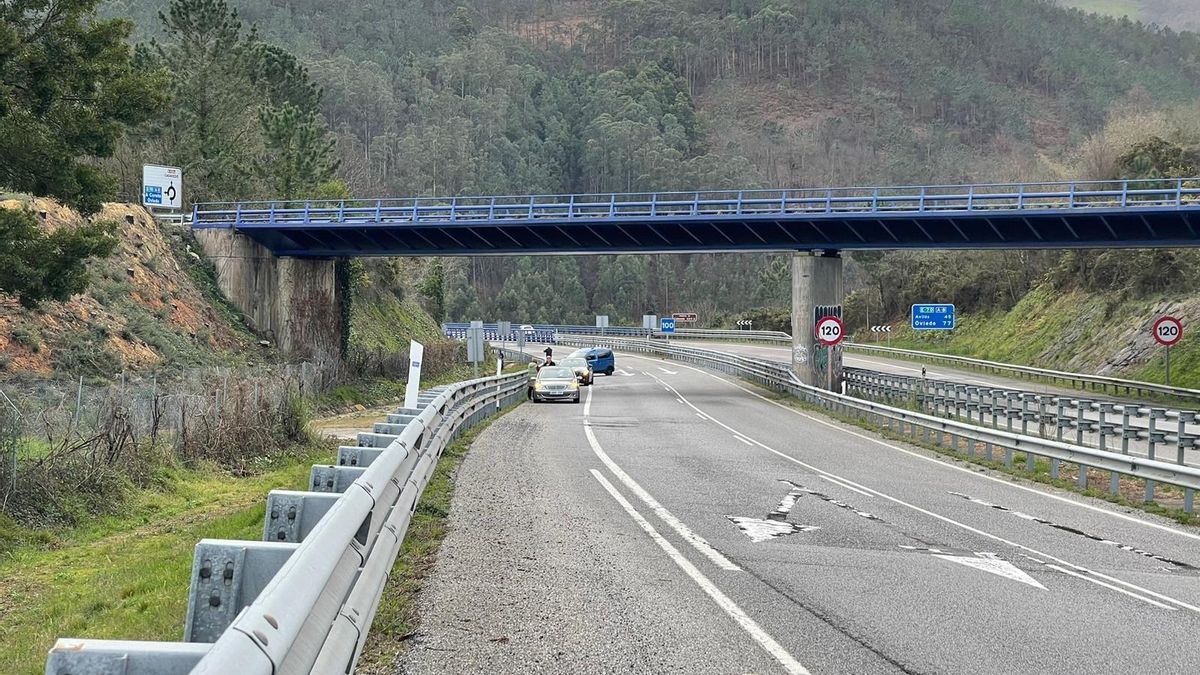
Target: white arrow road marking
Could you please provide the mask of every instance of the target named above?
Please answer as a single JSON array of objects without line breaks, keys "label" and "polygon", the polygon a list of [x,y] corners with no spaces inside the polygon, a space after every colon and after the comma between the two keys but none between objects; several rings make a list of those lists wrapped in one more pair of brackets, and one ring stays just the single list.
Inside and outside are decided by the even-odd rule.
[{"label": "white arrow road marking", "polygon": [[933,557],[956,563],[1000,576],[1009,579],[1030,585],[1043,590],[1047,590],[1042,584],[1011,563],[989,553],[976,553],[976,557],[935,553]]},{"label": "white arrow road marking", "polygon": [[660,367],[658,367],[659,370],[667,374],[672,375],[677,375],[679,371],[673,371]]},{"label": "white arrow road marking", "polygon": [[706,576],[657,531],[609,481],[598,470],[590,469],[591,474],[650,538],[732,619],[791,675],[808,675],[809,671],[801,664],[781,645],[725,594]]},{"label": "white arrow road marking", "polygon": [[780,519],[786,518],[787,514],[792,510],[797,500],[803,493],[800,488],[786,481],[779,481],[789,485],[792,489],[784,497],[777,508],[770,514],[770,517]]},{"label": "white arrow road marking", "polygon": [[633,377],[635,373],[625,371],[623,370],[616,370],[615,372],[620,375],[627,377]]},{"label": "white arrow road marking", "polygon": [[731,516],[725,517],[737,525],[753,542],[758,543],[798,532],[806,532],[821,529],[816,526],[806,526],[778,520]]}]

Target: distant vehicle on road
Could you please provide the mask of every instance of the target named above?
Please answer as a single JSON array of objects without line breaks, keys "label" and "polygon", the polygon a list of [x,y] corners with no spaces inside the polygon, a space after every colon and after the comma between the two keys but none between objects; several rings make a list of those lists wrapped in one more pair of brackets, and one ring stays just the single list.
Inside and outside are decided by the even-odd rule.
[{"label": "distant vehicle on road", "polygon": [[568,400],[574,403],[579,403],[581,399],[579,384],[575,371],[571,368],[563,366],[545,366],[540,369],[535,380],[532,398],[534,404],[549,401],[564,401]]},{"label": "distant vehicle on road", "polygon": [[532,325],[524,324],[519,327],[519,330],[525,333],[526,337],[532,337],[535,333],[535,329]]},{"label": "distant vehicle on road", "polygon": [[566,358],[576,358],[581,357],[585,359],[592,368],[593,373],[603,373],[608,376],[612,376],[615,371],[615,358],[612,350],[605,348],[583,348],[572,353]]},{"label": "distant vehicle on road", "polygon": [[593,383],[594,374],[591,366],[584,357],[569,357],[564,359],[560,363],[561,366],[572,368],[575,372],[581,384],[589,386]]}]

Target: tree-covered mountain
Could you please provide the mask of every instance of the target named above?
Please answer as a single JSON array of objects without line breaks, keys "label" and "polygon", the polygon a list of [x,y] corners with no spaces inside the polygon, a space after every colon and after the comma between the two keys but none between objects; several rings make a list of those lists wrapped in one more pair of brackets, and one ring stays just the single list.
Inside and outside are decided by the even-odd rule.
[{"label": "tree-covered mountain", "polygon": [[[712,188],[1103,178],[1131,172],[1117,160],[1154,133],[1181,149],[1200,140],[1188,123],[1200,94],[1200,36],[1064,9],[1049,0],[600,0],[581,2],[522,0],[271,2],[228,0],[237,11],[239,56],[212,49],[208,62],[177,61],[192,83],[176,82],[177,105],[187,109],[195,97],[224,101],[220,129],[252,129],[251,142],[228,143],[225,152],[174,131],[196,127],[194,113],[180,113],[151,132],[154,142],[131,142],[116,163],[134,167],[152,153],[176,158],[191,170],[193,196],[266,197],[317,190],[321,171],[285,184],[266,170],[274,165],[262,113],[293,106],[293,117],[281,117],[277,147],[301,156],[297,138],[319,151],[325,133],[334,145],[323,166],[353,196],[376,196],[676,190]],[[785,305],[787,262],[778,256],[697,256],[447,260],[442,295],[430,301],[453,319],[506,316],[515,320],[582,321],[599,312],[627,322],[647,311],[695,310],[710,318],[762,305]],[[222,0],[109,0],[106,12],[131,17],[161,63],[191,42],[169,19],[179,6],[226,17]],[[958,258],[969,270],[998,269],[998,289],[949,285],[969,305],[1004,308],[1060,261],[1056,254],[1012,260],[969,253]],[[850,270],[853,287],[880,289],[879,310],[903,306],[905,297],[884,272],[931,256],[866,256]],[[194,35],[213,35],[210,22],[191,24]],[[320,95],[287,98],[311,84]],[[263,53],[274,55],[275,69],[263,69]]]}]

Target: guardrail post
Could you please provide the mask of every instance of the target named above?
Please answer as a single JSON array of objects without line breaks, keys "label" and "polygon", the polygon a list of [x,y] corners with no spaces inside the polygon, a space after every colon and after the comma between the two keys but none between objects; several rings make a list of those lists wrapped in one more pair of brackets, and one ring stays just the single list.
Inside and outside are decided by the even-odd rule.
[{"label": "guardrail post", "polygon": [[[1060,442],[1064,442],[1064,424],[1066,423],[1065,414],[1065,404],[1063,398],[1057,398],[1057,413],[1055,421],[1056,431],[1056,440]],[[1050,461],[1051,478],[1055,480],[1059,479],[1060,467],[1060,461],[1052,457]]]},{"label": "guardrail post", "polygon": [[1181,206],[1182,204],[1183,178],[1177,179],[1175,206]]},{"label": "guardrail post", "polygon": [[[1156,456],[1156,445],[1163,440],[1163,436],[1162,432],[1157,431],[1157,420],[1165,416],[1165,410],[1156,408],[1152,408],[1149,412],[1148,427],[1148,459],[1154,460]],[[1149,502],[1154,501],[1154,496],[1155,486],[1154,481],[1147,479],[1145,482],[1145,492],[1144,501]]]}]

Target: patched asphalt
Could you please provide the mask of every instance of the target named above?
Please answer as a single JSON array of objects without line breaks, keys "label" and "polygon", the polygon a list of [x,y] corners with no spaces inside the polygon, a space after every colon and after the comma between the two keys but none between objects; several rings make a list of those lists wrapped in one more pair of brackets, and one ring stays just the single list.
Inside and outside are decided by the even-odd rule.
[{"label": "patched asphalt", "polygon": [[[596,470],[709,582],[791,658],[813,672],[1183,672],[1200,663],[1200,534],[1158,518],[1044,487],[1029,485],[805,412],[783,409],[748,386],[673,363],[618,354],[618,376],[597,378],[587,422],[602,452],[670,514],[739,568],[725,571],[694,547],[601,460],[585,436],[584,404],[523,405],[480,434],[463,464],[440,558],[420,598],[421,627],[397,667],[401,673],[504,672],[784,672],[783,662],[715,600],[642,529],[592,475]],[[751,539],[738,519],[792,524],[791,532]]]}]

